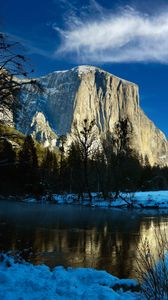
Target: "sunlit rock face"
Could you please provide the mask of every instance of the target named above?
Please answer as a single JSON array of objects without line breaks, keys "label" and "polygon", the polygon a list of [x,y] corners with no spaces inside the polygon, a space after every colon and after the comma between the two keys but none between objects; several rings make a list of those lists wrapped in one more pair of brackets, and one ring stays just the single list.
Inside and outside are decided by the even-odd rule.
[{"label": "sunlit rock face", "polygon": [[45,117],[42,112],[37,112],[34,116],[32,120],[32,122],[30,128],[33,137],[38,141],[42,143],[43,143],[44,147],[48,147],[53,148],[56,146],[57,138],[57,136],[50,127],[48,122],[47,122]]},{"label": "sunlit rock face", "polygon": [[108,131],[113,132],[115,123],[124,118],[128,118],[132,125],[133,129],[133,133],[131,139],[130,146],[138,152],[141,157],[147,157],[151,165],[168,165],[168,143],[166,138],[162,132],[150,121],[141,109],[139,105],[139,98],[138,85],[119,78],[98,68],[89,66],[82,66],[66,71],[55,72],[39,78],[39,81],[44,88],[44,93],[40,95],[31,93],[31,87],[29,87],[21,93],[21,99],[24,105],[17,125],[18,128],[25,133],[35,131],[31,126],[34,116],[41,112],[46,119],[46,130],[45,127],[45,121],[42,131],[47,131],[48,126],[54,130],[58,135],[67,134],[71,132],[73,122],[76,121],[79,125],[86,117],[89,121],[95,119],[99,133],[99,137],[106,134]]},{"label": "sunlit rock face", "polygon": [[14,120],[12,111],[6,107],[2,105],[0,105],[0,123],[3,124],[4,124],[10,127],[14,127]]}]

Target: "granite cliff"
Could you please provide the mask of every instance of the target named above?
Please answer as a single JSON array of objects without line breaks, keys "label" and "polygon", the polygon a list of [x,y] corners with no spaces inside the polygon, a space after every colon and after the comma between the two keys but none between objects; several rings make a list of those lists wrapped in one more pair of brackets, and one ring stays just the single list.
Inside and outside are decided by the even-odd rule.
[{"label": "granite cliff", "polygon": [[54,72],[38,79],[41,84],[44,88],[44,92],[42,95],[31,93],[31,86],[27,87],[22,90],[20,98],[23,103],[23,107],[16,125],[18,129],[24,133],[31,133],[40,140],[47,146],[52,144],[52,148],[56,143],[57,135],[69,134],[74,120],[79,124],[83,119],[87,118],[90,120],[95,119],[99,132],[100,137],[108,131],[113,132],[115,123],[124,118],[128,118],[132,125],[133,129],[133,133],[131,143],[131,147],[135,149],[143,158],[147,157],[151,165],[159,165],[161,166],[168,165],[168,143],[165,136],[144,113],[140,107],[139,102],[139,98],[138,85],[119,78],[98,68],[89,66],[82,66],[66,71]]}]

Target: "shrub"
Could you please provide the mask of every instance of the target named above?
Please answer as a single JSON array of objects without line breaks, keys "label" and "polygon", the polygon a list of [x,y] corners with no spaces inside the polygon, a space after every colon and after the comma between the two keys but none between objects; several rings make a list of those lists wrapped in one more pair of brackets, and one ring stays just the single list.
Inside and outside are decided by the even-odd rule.
[{"label": "shrub", "polygon": [[162,231],[160,226],[154,231],[154,241],[156,246],[153,250],[147,238],[142,242],[138,248],[137,267],[137,271],[139,282],[140,282],[142,291],[146,299],[155,300],[161,300],[168,299],[168,241],[165,229]]}]

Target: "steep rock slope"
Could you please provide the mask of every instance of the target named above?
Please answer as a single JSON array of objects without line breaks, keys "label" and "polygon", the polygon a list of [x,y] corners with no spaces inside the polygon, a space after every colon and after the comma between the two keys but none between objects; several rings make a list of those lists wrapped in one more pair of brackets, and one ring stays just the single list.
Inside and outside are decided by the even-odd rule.
[{"label": "steep rock slope", "polygon": [[[31,87],[29,87],[21,93],[21,98],[24,104],[17,126],[24,133],[32,132],[31,126],[33,118],[39,112],[43,114],[43,128],[45,139],[48,137],[48,142],[51,142],[51,131],[61,134],[67,134],[71,132],[71,127],[74,119],[78,124],[87,117],[90,120],[95,119],[100,135],[104,134],[108,131],[113,132],[115,123],[124,118],[128,117],[133,127],[133,133],[131,145],[143,158],[148,157],[150,164],[164,165],[168,165],[168,143],[166,138],[162,132],[150,121],[141,109],[139,105],[139,98],[138,85],[119,78],[98,68],[89,66],[81,66],[67,71],[55,72],[39,78],[39,82],[44,86],[44,93],[41,95],[31,93]],[[35,132],[37,130],[33,127]]]}]

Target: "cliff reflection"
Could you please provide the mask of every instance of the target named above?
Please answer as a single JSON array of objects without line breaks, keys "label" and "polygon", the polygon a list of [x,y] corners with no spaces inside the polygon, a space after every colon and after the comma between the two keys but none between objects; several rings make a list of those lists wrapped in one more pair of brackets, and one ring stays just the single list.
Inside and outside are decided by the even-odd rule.
[{"label": "cliff reflection", "polygon": [[[154,228],[158,225],[158,221],[164,227],[168,219],[167,215],[163,216],[146,215],[132,211],[118,211],[103,209],[97,209],[74,207],[40,206],[28,206],[26,207],[19,203],[12,203],[13,208],[6,210],[0,209],[0,232],[1,236],[0,243],[0,250],[22,250],[31,246],[34,254],[31,259],[35,263],[45,263],[51,267],[59,265],[78,267],[93,267],[99,269],[104,269],[113,274],[119,277],[135,277],[134,269],[136,258],[136,250],[142,238],[146,236],[150,239],[152,247],[155,248],[154,233]],[[2,203],[0,204],[1,209]]]}]

